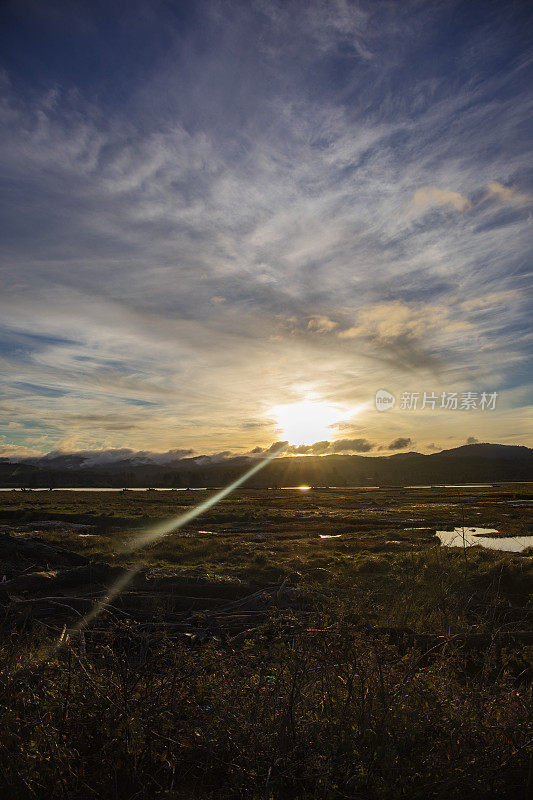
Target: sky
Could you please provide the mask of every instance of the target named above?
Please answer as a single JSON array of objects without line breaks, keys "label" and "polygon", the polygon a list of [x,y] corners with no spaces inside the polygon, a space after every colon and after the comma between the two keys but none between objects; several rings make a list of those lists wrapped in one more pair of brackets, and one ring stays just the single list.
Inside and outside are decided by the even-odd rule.
[{"label": "sky", "polygon": [[[531,445],[531,263],[533,180],[531,156],[532,8],[528,2],[487,2],[228,0],[6,1],[0,11],[3,46],[0,58],[1,118],[0,456],[126,448],[159,453],[262,453],[277,441],[289,440],[293,452],[386,454],[409,449],[427,453],[475,441]],[[395,407],[379,412],[374,401],[378,389],[394,395]]]}]

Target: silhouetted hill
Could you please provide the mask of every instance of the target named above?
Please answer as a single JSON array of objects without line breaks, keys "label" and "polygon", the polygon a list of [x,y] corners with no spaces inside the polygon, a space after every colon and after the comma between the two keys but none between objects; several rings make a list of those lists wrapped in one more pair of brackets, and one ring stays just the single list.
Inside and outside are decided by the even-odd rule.
[{"label": "silhouetted hill", "polygon": [[[441,483],[518,481],[533,480],[533,450],[527,447],[492,444],[472,444],[428,455],[413,452],[382,456],[338,455],[281,457],[272,461],[249,482],[253,487],[308,485],[399,485]],[[101,487],[212,487],[226,484],[241,475],[255,460],[248,456],[229,457],[217,456],[181,457],[182,451],[174,451],[176,455],[138,454],[127,451],[108,451],[104,453],[84,454],[53,453],[42,457],[16,461],[0,458],[0,487],[70,487],[74,486]]]},{"label": "silhouetted hill", "polygon": [[514,445],[516,446],[485,443],[479,443],[477,444],[469,444],[448,450],[444,450],[434,455],[457,457],[478,457],[503,459],[522,458],[531,458],[533,450],[524,446]]}]

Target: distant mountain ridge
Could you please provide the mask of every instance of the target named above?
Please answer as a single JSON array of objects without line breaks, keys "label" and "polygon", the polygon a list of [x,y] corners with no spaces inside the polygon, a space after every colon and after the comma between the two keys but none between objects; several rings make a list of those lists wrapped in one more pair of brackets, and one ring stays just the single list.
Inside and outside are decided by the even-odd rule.
[{"label": "distant mountain ridge", "polygon": [[[246,485],[257,487],[301,485],[407,485],[411,484],[516,481],[533,480],[533,449],[524,446],[483,443],[465,445],[429,455],[412,452],[383,456],[339,455],[279,457],[268,464]],[[186,450],[175,450],[162,454],[123,449],[111,451],[84,451],[77,453],[53,452],[39,457],[11,459],[0,459],[0,486],[4,488],[15,487],[72,487],[76,486],[99,487],[213,487],[226,484],[242,474],[259,457],[224,454],[193,456]]]},{"label": "distant mountain ridge", "polygon": [[520,457],[532,458],[533,454],[533,449],[527,447],[522,445],[505,445],[485,443],[478,443],[476,444],[467,444],[448,450],[444,450],[432,455],[451,456],[467,456],[493,458],[501,458],[503,455],[505,458]]}]

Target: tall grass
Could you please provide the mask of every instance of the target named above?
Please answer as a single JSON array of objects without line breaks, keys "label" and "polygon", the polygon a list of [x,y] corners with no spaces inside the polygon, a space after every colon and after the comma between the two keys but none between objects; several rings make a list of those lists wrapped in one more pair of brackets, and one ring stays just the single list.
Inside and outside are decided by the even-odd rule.
[{"label": "tall grass", "polygon": [[371,554],[348,574],[337,576],[337,584],[319,585],[315,610],[303,625],[296,615],[275,615],[245,644],[237,648],[216,640],[193,650],[177,639],[146,635],[133,624],[110,624],[103,620],[49,661],[38,660],[51,636],[36,622],[7,632],[0,653],[0,705],[1,709],[0,786],[7,798],[114,798],[268,798],[272,800],[295,798],[521,798],[524,790],[532,744],[531,651],[520,643],[469,648],[450,643],[434,648],[390,638],[384,629],[368,626],[370,620],[396,625],[404,621],[414,629],[496,631],[501,628],[501,611],[510,596],[524,600],[528,577],[527,560],[474,552],[466,581],[460,552],[390,557],[377,571]]}]

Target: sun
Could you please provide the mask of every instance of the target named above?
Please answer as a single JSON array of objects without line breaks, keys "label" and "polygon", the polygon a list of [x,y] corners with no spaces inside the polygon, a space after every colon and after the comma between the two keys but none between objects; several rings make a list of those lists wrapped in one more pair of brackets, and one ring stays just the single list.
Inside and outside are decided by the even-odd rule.
[{"label": "sun", "polygon": [[330,426],[349,416],[352,412],[341,409],[330,404],[312,399],[308,399],[290,404],[275,406],[271,411],[283,433],[284,438],[294,445],[308,445],[331,438],[331,431]]}]

